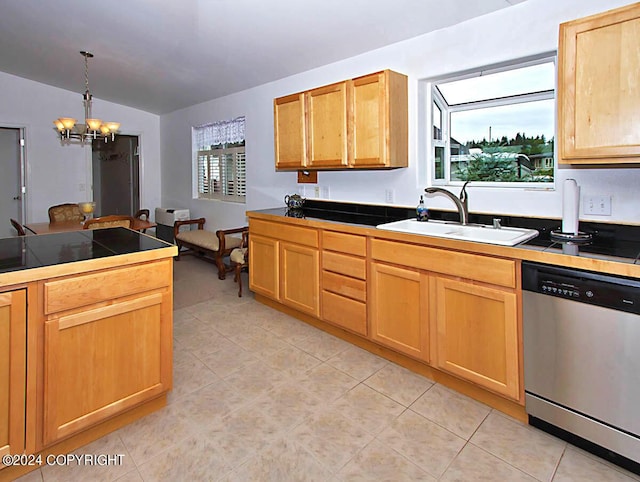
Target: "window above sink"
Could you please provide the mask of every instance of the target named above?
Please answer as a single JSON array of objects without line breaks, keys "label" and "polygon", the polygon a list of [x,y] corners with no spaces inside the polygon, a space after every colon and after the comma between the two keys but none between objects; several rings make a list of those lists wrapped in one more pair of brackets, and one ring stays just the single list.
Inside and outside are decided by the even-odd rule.
[{"label": "window above sink", "polygon": [[425,120],[422,126],[427,142],[424,158],[431,176],[430,185],[460,184],[468,180],[497,187],[543,187],[553,185],[555,166],[555,57],[549,55],[496,66],[490,66],[423,81]]}]

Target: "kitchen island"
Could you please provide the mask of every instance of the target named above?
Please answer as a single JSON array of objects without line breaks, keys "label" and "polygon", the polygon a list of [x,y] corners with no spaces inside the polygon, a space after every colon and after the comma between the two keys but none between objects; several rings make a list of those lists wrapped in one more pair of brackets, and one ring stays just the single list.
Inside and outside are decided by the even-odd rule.
[{"label": "kitchen island", "polygon": [[165,405],[167,393],[172,387],[172,284],[173,258],[177,253],[175,246],[125,228],[112,228],[0,239],[0,455],[31,455],[35,465],[0,466],[0,480],[15,477],[41,465],[48,454],[65,454]]}]

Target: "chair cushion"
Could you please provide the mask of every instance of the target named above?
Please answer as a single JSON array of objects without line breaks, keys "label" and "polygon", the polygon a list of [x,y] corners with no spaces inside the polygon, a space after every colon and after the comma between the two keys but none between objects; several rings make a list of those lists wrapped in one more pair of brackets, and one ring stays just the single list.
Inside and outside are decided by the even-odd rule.
[{"label": "chair cushion", "polygon": [[240,264],[244,264],[246,258],[245,258],[248,248],[235,248],[230,254],[230,261],[234,263]]},{"label": "chair cushion", "polygon": [[[216,234],[210,231],[202,230],[191,230],[189,231],[181,231],[176,237],[176,239],[213,251],[219,251],[219,240]],[[242,240],[240,238],[232,236],[225,236],[225,248],[230,249],[240,246]]]}]

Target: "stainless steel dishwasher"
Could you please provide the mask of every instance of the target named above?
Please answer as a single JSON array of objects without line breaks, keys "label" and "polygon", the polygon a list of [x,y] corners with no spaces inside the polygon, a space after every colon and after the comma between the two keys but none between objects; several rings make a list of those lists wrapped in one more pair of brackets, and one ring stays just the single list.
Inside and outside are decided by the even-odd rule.
[{"label": "stainless steel dishwasher", "polygon": [[523,319],[525,406],[529,417],[529,423],[609,460],[633,472],[640,473],[640,281],[632,279],[540,264],[523,262]]}]

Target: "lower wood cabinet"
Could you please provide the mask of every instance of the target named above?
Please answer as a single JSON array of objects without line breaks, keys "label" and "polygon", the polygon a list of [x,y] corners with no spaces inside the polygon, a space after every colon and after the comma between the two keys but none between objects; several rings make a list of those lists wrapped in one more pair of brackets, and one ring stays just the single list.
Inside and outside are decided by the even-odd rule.
[{"label": "lower wood cabinet", "polygon": [[[293,228],[269,222],[250,220],[249,248],[251,255],[249,259],[249,281],[250,289],[260,294],[282,303],[304,313],[319,317],[320,311],[319,288],[319,257],[317,245],[317,230],[303,228]],[[300,239],[300,243],[292,242],[287,239]],[[285,239],[278,239],[279,234]]]},{"label": "lower wood cabinet", "polygon": [[25,414],[26,380],[26,290],[23,289],[0,293],[0,456],[10,454],[14,455],[23,453],[25,446]]},{"label": "lower wood cabinet", "polygon": [[371,264],[369,317],[371,322],[371,331],[370,335],[372,339],[391,348],[429,363],[429,303],[428,274],[419,271],[375,262]]},{"label": "lower wood cabinet", "polygon": [[279,281],[278,277],[279,269],[279,241],[275,239],[252,233],[249,237],[249,251],[251,254],[249,257],[249,286],[251,290],[275,300],[279,300]]},{"label": "lower wood cabinet", "polygon": [[138,404],[168,391],[171,387],[171,352],[172,348],[171,333],[170,293],[152,293],[80,312],[61,316],[45,323],[44,340],[44,443],[49,444],[73,434]]},{"label": "lower wood cabinet", "polygon": [[318,249],[287,242],[280,242],[280,300],[285,304],[302,312],[318,317],[319,313],[319,262]]},{"label": "lower wood cabinet", "polygon": [[437,349],[435,355],[435,362],[437,367],[513,399],[518,399],[520,394],[519,371],[519,338],[516,293],[509,291],[476,284],[460,280],[436,277],[435,282],[435,292],[431,295],[435,303],[435,323],[437,331]]},{"label": "lower wood cabinet", "polygon": [[520,402],[523,394],[521,379],[521,334],[519,309],[520,283],[518,266],[513,259],[459,251],[340,231],[331,228],[318,230],[293,224],[250,219],[250,286],[252,290],[299,311],[349,331],[504,397]]},{"label": "lower wood cabinet", "polygon": [[364,336],[368,336],[367,309],[367,294],[366,237],[358,235],[322,230],[322,290],[321,311],[322,319],[337,326]]}]

